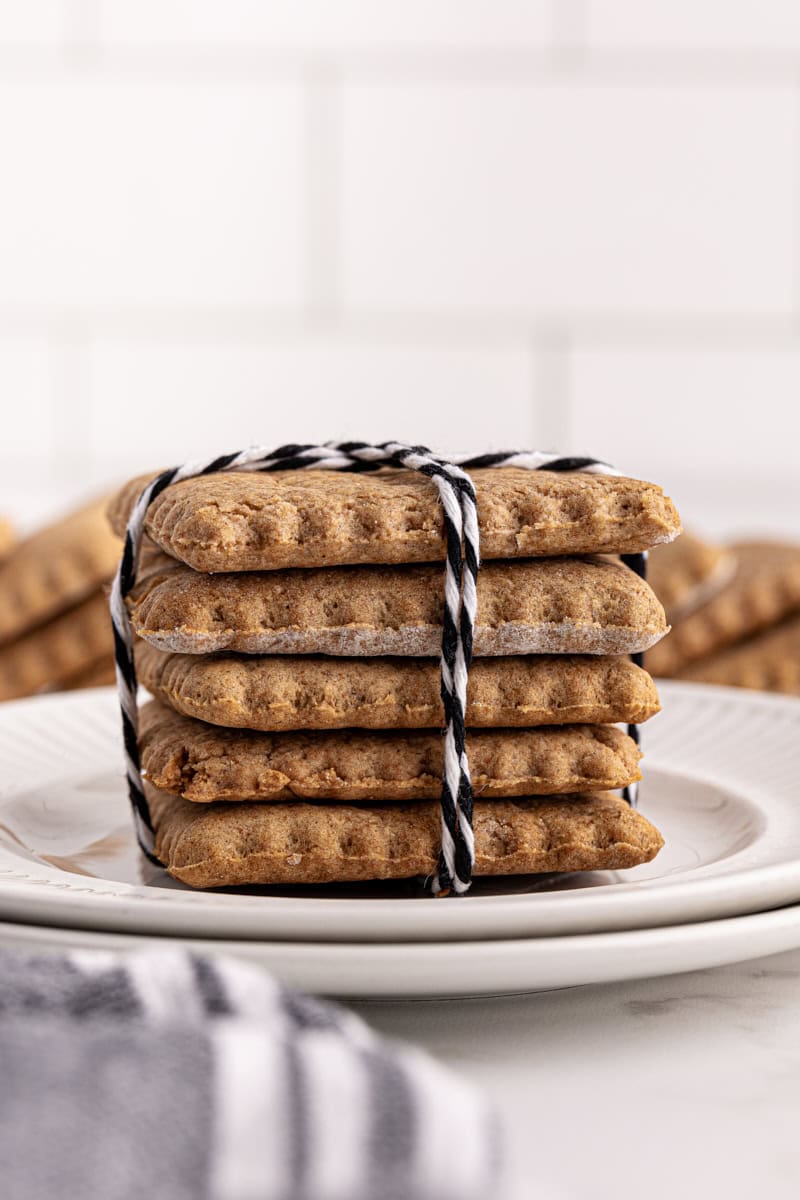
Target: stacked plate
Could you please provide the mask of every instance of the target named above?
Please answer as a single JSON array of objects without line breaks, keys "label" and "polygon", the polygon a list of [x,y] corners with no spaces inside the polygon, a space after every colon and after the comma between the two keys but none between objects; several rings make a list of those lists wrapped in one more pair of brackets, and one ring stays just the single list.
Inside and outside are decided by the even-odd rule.
[{"label": "stacked plate", "polygon": [[661,684],[663,712],[648,724],[642,807],[663,833],[667,844],[654,862],[624,873],[477,881],[466,899],[434,900],[416,883],[194,893],[146,866],[135,848],[123,778],[116,696],[110,688],[5,704],[0,713],[0,944],[32,949],[78,947],[128,949],[153,940],[258,960],[287,982],[314,992],[343,996],[452,996],[540,989],[693,970],[777,952],[800,945],[800,700],[690,684]]}]

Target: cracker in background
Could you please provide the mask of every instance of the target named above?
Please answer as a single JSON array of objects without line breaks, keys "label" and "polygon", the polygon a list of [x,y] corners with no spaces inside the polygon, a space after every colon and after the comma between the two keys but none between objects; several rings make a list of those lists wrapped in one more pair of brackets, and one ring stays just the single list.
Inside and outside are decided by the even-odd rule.
[{"label": "cracker in background", "polygon": [[703,659],[678,673],[678,678],[729,686],[800,695],[800,617],[793,617],[774,628],[756,635],[732,647]]},{"label": "cracker in background", "polygon": [[736,571],[736,556],[729,549],[710,544],[686,531],[672,543],[655,547],[648,556],[648,581],[664,607],[668,623],[673,624],[683,619],[711,599],[732,581]]},{"label": "cracker in background", "polygon": [[89,688],[111,686],[116,682],[113,648],[97,660],[82,668],[75,674],[71,675],[60,684],[60,690],[79,690]]},{"label": "cracker in background", "polygon": [[[247,653],[439,656],[444,604],[444,572],[435,564],[423,566],[326,568],[258,573],[202,574],[163,559],[145,573],[127,600],[135,634],[162,650],[199,654],[228,649]],[[649,585],[619,562],[598,558],[555,558],[485,563],[478,577],[478,611],[473,648],[476,655],[572,653],[628,654],[652,647],[668,630],[662,607]]]},{"label": "cracker in background", "polygon": [[[193,887],[211,887],[351,881],[413,877],[433,873],[438,857],[441,815],[438,802],[374,806],[238,803],[200,806],[145,785],[155,829],[155,850],[172,876]],[[601,793],[543,798],[475,801],[475,876],[571,871],[624,869],[651,860],[664,843],[659,833],[644,817],[614,795]]]},{"label": "cracker in background", "polygon": [[113,641],[107,596],[99,590],[71,609],[18,639],[0,647],[0,700],[8,700],[34,694],[45,688],[57,688],[99,660],[110,663],[113,657]]},{"label": "cracker in background", "polygon": [[[367,475],[310,470],[263,473],[234,472],[197,477],[170,486],[149,506],[144,530],[166,552],[198,571],[248,571],[363,563],[431,562],[445,558],[443,513],[436,489],[426,477],[402,469]],[[470,472],[476,487],[482,556],[486,559],[607,552],[635,552],[676,537],[681,527],[673,502],[654,484],[614,476],[491,468]],[[137,497],[153,476],[142,476],[126,485],[111,502],[108,516],[120,537]]]},{"label": "cracker in background", "polygon": [[[140,642],[135,653],[139,682],[179,713],[218,725],[267,731],[360,728],[441,728],[444,724],[439,662],[431,658],[334,658],[230,655],[206,656],[166,654]],[[470,727],[519,727],[579,723],[641,723],[660,710],[656,688],[650,676],[625,657],[564,655],[474,659],[469,673],[466,721]]]},{"label": "cracker in background", "polygon": [[[299,798],[332,801],[386,801],[435,799],[441,795],[444,745],[440,732],[352,731],[268,734],[214,727],[181,716],[154,702],[143,708],[139,740],[145,774],[156,787],[198,802],[255,800],[274,801]],[[503,797],[617,789],[638,781],[640,753],[632,739],[615,726],[576,725],[543,727],[535,730],[493,730],[472,732],[469,741],[470,769],[475,795]]]},{"label": "cracker in background", "polygon": [[737,561],[736,575],[725,589],[675,627],[668,637],[647,653],[646,668],[654,675],[673,676],[691,664],[770,626],[800,609],[800,546],[780,543],[744,542],[731,546]]},{"label": "cracker in background", "polygon": [[112,576],[121,552],[120,542],[110,530],[105,517],[105,499],[91,504],[22,540],[0,564],[0,644],[7,643],[78,603],[93,593]]},{"label": "cracker in background", "polygon": [[4,518],[0,517],[0,560],[6,558],[10,552],[17,543],[17,538],[15,530],[11,523]]}]

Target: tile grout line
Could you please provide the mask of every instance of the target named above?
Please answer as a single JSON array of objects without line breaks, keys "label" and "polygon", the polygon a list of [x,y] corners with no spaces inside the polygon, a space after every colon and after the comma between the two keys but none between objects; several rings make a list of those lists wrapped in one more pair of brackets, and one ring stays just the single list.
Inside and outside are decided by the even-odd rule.
[{"label": "tile grout line", "polygon": [[561,348],[560,381],[562,392],[561,431],[561,448],[567,452],[576,451],[591,454],[595,452],[590,449],[575,443],[574,412],[574,392],[573,369],[575,342],[573,331],[565,329]]},{"label": "tile grout line", "polygon": [[78,322],[70,328],[63,327],[57,332],[51,330],[48,339],[48,350],[53,402],[52,431],[52,443],[53,476],[59,484],[72,483],[77,472],[81,477],[88,472],[92,457],[89,449],[91,437],[89,399],[89,352],[91,341],[88,330]]},{"label": "tile grout line", "polygon": [[[797,349],[800,344],[796,305],[780,313],[710,314],[686,317],[673,313],[656,314],[642,321],[630,312],[579,314],[564,312],[485,311],[470,313],[442,309],[434,313],[409,310],[350,310],[346,313],[338,310],[338,246],[334,238],[334,252],[320,279],[329,283],[315,285],[315,294],[336,301],[336,336],[345,342],[366,337],[389,342],[417,342],[436,345],[457,344],[518,345],[532,338],[547,342],[554,327],[564,328],[587,346],[647,349],[675,346],[722,350],[732,342],[751,346]],[[193,339],[229,343],[302,338],[316,327],[306,306],[298,309],[243,306],[192,310],[182,306],[149,309],[119,306],[35,310],[0,304],[0,340],[36,337],[68,338],[76,327],[84,330],[88,341],[109,336],[121,341]]]},{"label": "tile grout line", "polygon": [[100,64],[104,51],[102,32],[102,22],[98,0],[61,0],[61,51],[64,65],[80,74],[92,71]]},{"label": "tile grout line", "polygon": [[318,64],[306,73],[303,86],[304,230],[305,316],[311,328],[335,323],[341,304],[341,284],[342,242],[340,196],[341,97],[338,71],[324,64]]},{"label": "tile grout line", "polygon": [[794,319],[796,332],[800,337],[800,76],[798,76],[795,89],[794,122],[794,137],[792,170],[794,195],[794,237],[795,243],[793,248],[794,276]]},{"label": "tile grout line", "polygon": [[[322,50],[293,44],[205,46],[144,44],[127,47],[105,40],[99,0],[72,0],[64,3],[59,66],[68,76],[147,82],[156,77],[178,82],[218,83],[299,80],[315,75],[343,78],[357,82],[424,83],[447,85],[545,84],[579,78],[585,85],[736,87],[782,87],[795,81],[800,63],[800,48],[771,47],[740,50],[713,47],[694,50],[679,47],[663,49],[646,43],[629,47],[597,46],[590,42],[585,0],[550,0],[549,43],[521,47],[510,42],[493,47],[450,46],[442,48],[419,45],[386,48],[378,44]],[[53,56],[36,45],[0,45],[0,66],[6,79],[53,77]]]},{"label": "tile grout line", "polygon": [[551,47],[555,61],[565,68],[581,67],[589,50],[587,35],[588,25],[588,17],[585,0],[550,0],[550,19]]},{"label": "tile grout line", "polygon": [[567,329],[560,325],[553,325],[550,329],[533,335],[529,343],[529,353],[531,364],[531,423],[530,446],[535,449],[549,451],[560,451],[568,449],[571,429],[571,399],[569,387],[568,362],[570,339]]}]

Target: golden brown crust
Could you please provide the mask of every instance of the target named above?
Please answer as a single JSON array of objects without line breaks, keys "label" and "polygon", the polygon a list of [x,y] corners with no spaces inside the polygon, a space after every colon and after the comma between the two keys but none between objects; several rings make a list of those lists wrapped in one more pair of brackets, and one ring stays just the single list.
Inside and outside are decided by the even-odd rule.
[{"label": "golden brown crust", "polygon": [[729,586],[678,625],[666,639],[647,654],[647,667],[654,675],[673,676],[691,664],[772,625],[800,609],[800,546],[777,543],[752,542],[733,545],[737,561],[737,572]]},{"label": "golden brown crust", "polygon": [[104,515],[105,501],[98,501],[37,532],[20,543],[0,565],[0,643],[8,642],[77,603],[97,590],[114,572],[121,550],[120,543],[110,531]]},{"label": "golden brown crust", "polygon": [[678,678],[729,686],[733,686],[796,695],[800,695],[800,617],[794,617],[779,625],[716,654],[703,659],[679,672]]},{"label": "golden brown crust", "polygon": [[[328,882],[399,878],[430,874],[435,869],[440,835],[439,804],[434,802],[380,806],[285,804],[221,804],[203,808],[162,792],[147,784],[147,792],[156,831],[156,852],[174,877],[194,887],[208,887]],[[624,869],[651,860],[664,843],[659,833],[646,819],[615,795],[599,794],[475,802],[476,876],[568,871]]]},{"label": "golden brown crust", "polygon": [[[304,469],[271,474],[231,473],[189,479],[167,488],[150,507],[145,524],[147,533],[169,554],[199,571],[246,571],[361,563],[427,562],[444,559],[443,515],[437,492],[430,480],[409,471],[387,471],[366,476]],[[485,559],[604,552],[634,552],[674,538],[681,528],[674,505],[656,485],[620,477],[493,468],[472,472],[477,494],[482,553]],[[136,499],[152,476],[142,476],[126,485],[110,504],[109,518],[120,536]]]},{"label": "golden brown crust", "polygon": [[[373,729],[439,728],[444,724],[438,660],[414,658],[347,658],[169,655],[140,642],[136,649],[139,681],[175,711],[217,725],[266,731],[358,728]],[[649,675],[624,657],[582,656],[527,656],[474,660],[469,674],[467,724],[473,727],[528,727],[557,724],[630,722],[641,723],[660,710],[655,686]]]},{"label": "golden brown crust", "polygon": [[[178,715],[154,702],[142,711],[140,743],[145,774],[157,788],[200,802],[256,800],[275,801],[297,798],[332,801],[371,801],[423,800],[439,797],[443,767],[443,741],[439,732],[355,731],[268,734],[214,727]],[[536,730],[492,730],[471,733],[468,740],[471,773],[475,795],[505,797],[621,788],[640,778],[638,749],[632,739],[612,725],[547,726]]]},{"label": "golden brown crust", "polygon": [[683,619],[709,600],[731,582],[736,570],[735,555],[726,548],[710,544],[685,530],[675,542],[655,547],[649,555],[648,580],[665,609],[668,621],[672,624]]},{"label": "golden brown crust", "polygon": [[[136,635],[162,650],[199,654],[228,649],[246,653],[356,655],[439,655],[445,578],[440,566],[326,568],[262,573],[202,574],[162,559],[145,572],[128,601]],[[621,563],[599,558],[552,559],[488,563],[478,578],[478,609],[474,649],[477,656],[542,653],[628,654],[650,647],[668,631],[662,607],[647,584]]]},{"label": "golden brown crust", "polygon": [[113,644],[107,596],[99,591],[72,609],[16,640],[0,647],[0,700],[8,700],[33,694],[47,687],[56,688],[67,682],[76,674],[101,658],[106,662],[112,662]]}]

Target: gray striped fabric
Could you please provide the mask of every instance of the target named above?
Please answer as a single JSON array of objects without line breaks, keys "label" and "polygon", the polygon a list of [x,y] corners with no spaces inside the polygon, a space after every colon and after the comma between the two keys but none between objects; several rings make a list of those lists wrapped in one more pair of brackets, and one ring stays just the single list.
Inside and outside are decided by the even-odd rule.
[{"label": "gray striped fabric", "polygon": [[497,1196],[499,1160],[496,1123],[479,1093],[415,1049],[381,1040],[357,1017],[343,1009],[285,989],[257,968],[231,960],[198,958],[176,951],[147,950],[124,956],[93,952],[31,957],[0,952],[0,1174],[3,1195],[16,1200],[51,1200],[53,1196],[114,1200],[448,1200]]}]

